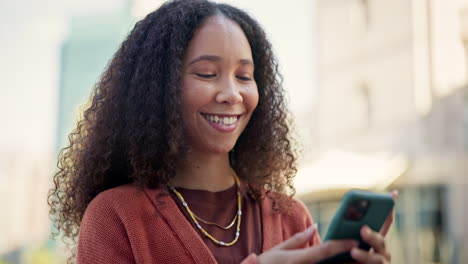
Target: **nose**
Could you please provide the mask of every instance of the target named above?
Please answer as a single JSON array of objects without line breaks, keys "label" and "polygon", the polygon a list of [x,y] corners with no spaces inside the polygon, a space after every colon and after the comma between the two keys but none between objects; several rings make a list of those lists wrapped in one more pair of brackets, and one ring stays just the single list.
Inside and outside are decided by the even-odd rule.
[{"label": "nose", "polygon": [[223,82],[221,82],[216,97],[216,102],[221,103],[225,103],[233,105],[236,104],[240,103],[244,100],[240,92],[240,88],[241,90],[240,84],[230,78],[225,78],[228,79]]}]

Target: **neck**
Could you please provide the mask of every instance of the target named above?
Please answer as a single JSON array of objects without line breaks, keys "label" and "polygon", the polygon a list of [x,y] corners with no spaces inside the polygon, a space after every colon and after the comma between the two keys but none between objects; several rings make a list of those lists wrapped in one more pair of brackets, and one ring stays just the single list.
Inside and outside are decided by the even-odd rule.
[{"label": "neck", "polygon": [[190,189],[206,190],[214,192],[227,189],[233,185],[235,181],[232,169],[230,166],[228,153],[208,155],[193,153],[187,156],[179,167],[174,178],[170,182],[171,185],[175,187],[180,187]]}]

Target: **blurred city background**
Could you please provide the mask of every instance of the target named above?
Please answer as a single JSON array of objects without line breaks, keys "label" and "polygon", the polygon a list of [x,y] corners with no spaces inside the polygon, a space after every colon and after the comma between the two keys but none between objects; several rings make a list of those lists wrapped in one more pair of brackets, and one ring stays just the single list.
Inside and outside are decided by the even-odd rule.
[{"label": "blurred city background", "polygon": [[[343,193],[352,188],[380,191],[399,190],[400,196],[396,208],[396,220],[388,238],[394,263],[468,263],[468,165],[468,0],[302,0],[280,1],[258,0],[233,0],[228,2],[245,9],[260,21],[268,33],[277,54],[304,154],[296,180],[297,196],[306,203],[323,236]],[[0,0],[0,75],[1,85],[0,116],[0,209],[4,216],[0,218],[0,263],[63,263],[69,253],[62,243],[49,238],[52,228],[49,218],[46,198],[56,166],[58,151],[67,144],[67,136],[75,124],[95,82],[120,43],[136,22],[164,2],[160,0],[43,0]]]}]

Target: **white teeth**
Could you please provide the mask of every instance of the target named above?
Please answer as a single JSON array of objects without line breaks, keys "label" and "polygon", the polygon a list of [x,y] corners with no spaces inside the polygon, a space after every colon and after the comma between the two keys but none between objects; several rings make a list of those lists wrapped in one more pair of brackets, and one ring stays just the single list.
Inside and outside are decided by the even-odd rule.
[{"label": "white teeth", "polygon": [[204,115],[206,119],[210,121],[211,122],[217,123],[223,125],[231,125],[237,122],[237,117],[222,117],[215,115]]}]

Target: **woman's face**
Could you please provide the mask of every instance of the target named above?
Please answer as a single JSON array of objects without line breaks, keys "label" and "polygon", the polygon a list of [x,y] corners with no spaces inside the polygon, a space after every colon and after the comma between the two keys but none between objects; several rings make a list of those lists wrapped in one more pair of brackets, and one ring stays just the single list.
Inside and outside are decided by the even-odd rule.
[{"label": "woman's face", "polygon": [[258,102],[258,93],[256,83],[254,79],[254,68],[250,45],[240,26],[231,20],[220,16],[214,16],[207,19],[195,33],[184,55],[182,78],[182,103],[183,119],[187,135],[192,148],[198,152],[213,153],[226,153],[232,149],[240,135],[246,126]]}]

